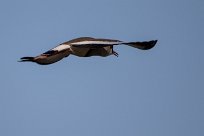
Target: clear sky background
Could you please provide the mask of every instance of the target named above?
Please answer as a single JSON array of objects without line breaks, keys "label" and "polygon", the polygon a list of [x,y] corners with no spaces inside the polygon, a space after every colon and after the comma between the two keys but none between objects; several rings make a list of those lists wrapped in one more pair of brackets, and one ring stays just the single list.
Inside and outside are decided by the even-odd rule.
[{"label": "clear sky background", "polygon": [[[6,136],[204,136],[204,27],[204,0],[198,0],[82,0],[0,0],[0,7],[0,56],[1,60],[0,69],[0,136]],[[82,36],[90,36],[100,38],[110,38],[128,41],[141,41],[159,39],[158,43],[152,50],[144,51],[125,46],[118,46],[114,49],[121,55],[117,58],[116,56],[83,58],[72,56],[52,65],[43,66],[32,63],[18,63],[19,58],[25,56],[34,56],[44,52],[63,42]]]}]

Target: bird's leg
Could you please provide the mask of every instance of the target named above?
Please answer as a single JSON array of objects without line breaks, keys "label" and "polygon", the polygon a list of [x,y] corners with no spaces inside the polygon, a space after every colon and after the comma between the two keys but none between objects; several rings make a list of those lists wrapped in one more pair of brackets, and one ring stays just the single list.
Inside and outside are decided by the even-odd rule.
[{"label": "bird's leg", "polygon": [[119,55],[119,54],[113,50],[113,56],[114,54],[117,58]]}]

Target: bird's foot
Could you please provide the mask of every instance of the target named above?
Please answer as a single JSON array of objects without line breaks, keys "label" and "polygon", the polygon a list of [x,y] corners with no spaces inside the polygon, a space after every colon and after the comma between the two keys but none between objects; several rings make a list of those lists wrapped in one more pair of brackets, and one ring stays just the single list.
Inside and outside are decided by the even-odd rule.
[{"label": "bird's foot", "polygon": [[120,55],[116,52],[114,51],[113,50],[113,55],[115,55],[117,57]]}]

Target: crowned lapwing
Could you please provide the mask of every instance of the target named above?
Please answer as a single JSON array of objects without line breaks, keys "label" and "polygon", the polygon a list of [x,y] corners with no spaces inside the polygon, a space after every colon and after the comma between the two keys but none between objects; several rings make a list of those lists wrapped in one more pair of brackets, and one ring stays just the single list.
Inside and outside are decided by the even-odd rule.
[{"label": "crowned lapwing", "polygon": [[157,42],[157,40],[148,41],[140,42],[124,42],[119,40],[107,39],[102,39],[87,37],[80,37],[82,38],[77,38],[63,43],[58,45],[58,46],[42,54],[35,57],[22,57],[20,61],[21,62],[34,62],[42,65],[46,65],[54,63],[64,58],[65,57],[67,57],[72,54],[80,57],[100,56],[105,57],[107,56],[114,55],[118,57],[118,53],[113,50],[113,46],[116,45],[126,45],[143,50],[147,50],[152,48],[153,47],[154,47]]}]

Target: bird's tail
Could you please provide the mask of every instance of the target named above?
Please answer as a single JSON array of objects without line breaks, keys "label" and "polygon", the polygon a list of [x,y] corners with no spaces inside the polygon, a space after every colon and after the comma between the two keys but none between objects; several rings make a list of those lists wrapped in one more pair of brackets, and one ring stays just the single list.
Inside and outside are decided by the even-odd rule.
[{"label": "bird's tail", "polygon": [[19,62],[28,62],[29,61],[33,62],[34,61],[34,57],[22,57]]},{"label": "bird's tail", "polygon": [[130,42],[124,43],[122,44],[128,45],[132,47],[137,48],[143,50],[147,50],[152,48],[156,45],[157,41],[158,40],[151,40],[151,41],[137,42]]}]

